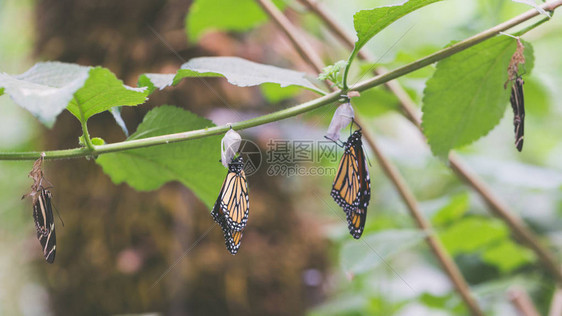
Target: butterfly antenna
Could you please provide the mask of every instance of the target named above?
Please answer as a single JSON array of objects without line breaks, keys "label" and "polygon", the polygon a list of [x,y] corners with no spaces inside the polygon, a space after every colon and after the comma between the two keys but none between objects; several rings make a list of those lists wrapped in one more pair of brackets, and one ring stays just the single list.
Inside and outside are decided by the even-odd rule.
[{"label": "butterfly antenna", "polygon": [[360,132],[362,129],[362,128],[355,120],[354,118],[352,121],[352,124],[350,125],[354,125],[353,124],[357,126],[359,129]]},{"label": "butterfly antenna", "polygon": [[61,223],[63,227],[65,226],[61,216],[58,210],[54,204],[55,203],[51,203],[52,206],[54,207],[58,217],[61,222]]},{"label": "butterfly antenna", "polygon": [[363,150],[367,159],[368,165],[369,163],[369,167],[372,167],[371,161],[369,155],[367,153],[367,151],[366,151],[364,146],[362,144]]},{"label": "butterfly antenna", "polygon": [[[337,140],[332,139],[325,135],[324,138],[325,138],[333,142],[338,146],[342,148],[344,147],[344,143],[340,140],[339,139]],[[338,143],[338,141],[342,143],[343,144]]]}]

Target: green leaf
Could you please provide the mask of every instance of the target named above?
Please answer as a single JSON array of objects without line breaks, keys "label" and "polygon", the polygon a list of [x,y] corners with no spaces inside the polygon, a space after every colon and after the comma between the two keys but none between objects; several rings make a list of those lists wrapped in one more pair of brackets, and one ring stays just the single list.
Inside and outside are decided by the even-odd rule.
[{"label": "green leaf", "polygon": [[533,77],[529,77],[524,79],[524,93],[526,109],[526,113],[530,115],[534,115],[542,118],[543,117],[551,114],[550,107],[552,103],[549,93],[546,87],[544,82],[537,78]]},{"label": "green leaf", "polygon": [[91,139],[92,144],[96,146],[104,145],[105,143],[106,142],[102,139],[103,138],[95,137]]},{"label": "green leaf", "polygon": [[[137,190],[145,191],[150,190],[155,190],[167,182],[177,180],[191,189],[210,209],[216,199],[226,172],[219,162],[221,136],[212,136],[201,139],[136,149],[101,155],[96,161],[111,178],[113,182],[117,184],[125,182]],[[182,132],[215,126],[211,121],[179,108],[171,106],[161,106],[152,110],[147,114],[135,133],[126,140],[132,140],[167,134]]]},{"label": "green leaf", "polygon": [[383,6],[368,10],[361,10],[354,14],[354,27],[358,38],[356,42],[353,50],[348,60],[347,70],[348,70],[353,60],[361,48],[374,36],[388,26],[400,18],[416,10],[433,3],[442,0],[410,0],[394,5]]},{"label": "green leaf", "polygon": [[477,217],[470,217],[462,220],[449,227],[438,235],[447,250],[453,255],[464,253],[468,253],[482,248],[486,246],[502,240],[507,240],[509,234],[506,227],[500,221]]},{"label": "green leaf", "polygon": [[[209,30],[232,31],[246,31],[268,20],[268,17],[254,0],[195,0],[191,6],[186,17],[186,32],[191,42],[196,42],[204,32]],[[281,10],[285,6],[283,1],[273,1]]]},{"label": "green leaf", "polygon": [[[0,85],[15,102],[29,111],[48,127],[52,127],[58,115],[67,107],[76,117],[81,118],[80,109],[84,112],[85,120],[95,114],[107,110],[113,106],[128,105],[136,105],[144,102],[148,93],[147,88],[134,88],[126,86],[107,69],[99,67],[95,68],[59,62],[42,62],[36,64],[25,73],[17,75],[0,74]],[[77,100],[81,108],[77,106]]]},{"label": "green leaf", "polygon": [[[423,119],[422,126],[433,153],[437,156],[444,158],[451,149],[466,145],[485,135],[497,125],[504,114],[509,99],[510,89],[504,89],[504,84],[507,79],[507,67],[516,48],[516,40],[506,36],[498,36],[463,51],[439,62],[433,77],[427,81],[423,100]],[[524,41],[526,62],[524,68],[529,74],[533,65],[532,46]]]},{"label": "green leaf", "polygon": [[455,315],[461,315],[466,314],[466,308],[462,301],[456,296],[454,292],[450,292],[444,295],[440,296],[435,295],[427,292],[425,292],[418,297],[419,301],[426,306],[437,309],[443,309]]},{"label": "green leaf", "polygon": [[340,255],[340,261],[344,269],[348,272],[357,274],[365,272],[376,267],[392,256],[398,253],[416,245],[426,237],[425,233],[418,230],[410,230],[405,229],[401,230],[387,230],[369,235],[362,238],[363,242],[354,240],[346,242],[343,246]]},{"label": "green leaf", "polygon": [[328,80],[332,82],[333,84],[341,89],[343,87],[342,82],[342,78],[340,74],[347,64],[347,61],[341,60],[333,64],[334,65],[329,65],[323,68],[322,72],[318,76],[317,78],[322,81]]},{"label": "green leaf", "polygon": [[[385,67],[389,69],[397,68],[415,61],[428,55],[432,54],[442,48],[432,45],[425,45],[412,50],[410,49],[406,51],[399,51],[396,55],[393,61]],[[430,66],[424,67],[405,75],[400,78],[409,78],[416,79],[421,78],[426,79],[432,76],[435,70],[435,66],[431,65]]]},{"label": "green leaf", "polygon": [[140,74],[137,85],[140,87],[146,87],[150,95],[157,89],[163,89],[168,86],[170,86],[173,80],[174,74],[164,74],[150,73]]},{"label": "green leaf", "polygon": [[260,84],[260,88],[265,99],[270,103],[277,103],[284,100],[295,97],[297,95],[303,90],[296,86],[291,86],[282,88],[277,84],[268,83]]},{"label": "green leaf", "polygon": [[374,88],[361,92],[359,97],[352,98],[352,103],[355,107],[356,111],[362,116],[369,117],[373,117],[385,114],[392,111],[397,111],[399,108],[399,101],[395,95],[387,89],[381,88]]},{"label": "green leaf", "polygon": [[194,58],[183,64],[176,74],[143,74],[139,80],[139,86],[145,86],[152,90],[156,88],[162,89],[169,86],[178,84],[181,79],[187,77],[225,77],[229,83],[242,87],[254,86],[266,83],[275,83],[283,87],[294,85],[322,93],[307,77],[305,73],[273,66],[256,63],[237,57],[201,57],[199,58]]},{"label": "green leaf", "polygon": [[71,64],[56,62],[42,62],[36,64],[23,74],[17,75],[9,75],[4,73],[0,73],[0,86],[16,103],[30,112],[41,122],[48,127],[52,127],[57,117],[67,106],[72,99],[76,91],[82,87],[87,79],[91,67],[80,66],[75,64]]},{"label": "green leaf", "polygon": [[83,87],[76,92],[67,109],[81,121],[86,121],[92,116],[117,106],[132,106],[144,103],[148,94],[148,89],[144,88],[134,88],[124,85],[122,81],[116,78],[114,74],[107,69],[100,67],[96,67],[90,69],[88,78]]},{"label": "green leaf", "polygon": [[498,267],[499,270],[505,273],[508,273],[524,265],[532,263],[536,260],[534,253],[530,250],[519,245],[510,240],[505,240],[498,244],[485,250],[482,256],[483,261]]},{"label": "green leaf", "polygon": [[455,221],[459,219],[467,212],[469,205],[469,196],[466,192],[455,196],[451,198],[449,203],[432,216],[432,221],[435,226],[442,226]]}]

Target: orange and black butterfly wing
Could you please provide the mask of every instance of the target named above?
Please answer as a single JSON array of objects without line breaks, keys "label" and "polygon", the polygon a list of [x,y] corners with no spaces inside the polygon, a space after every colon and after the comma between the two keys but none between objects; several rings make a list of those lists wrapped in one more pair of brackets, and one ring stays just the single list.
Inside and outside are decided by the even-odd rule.
[{"label": "orange and black butterfly wing", "polygon": [[230,173],[230,170],[227,174],[227,176],[223,182],[222,186],[217,199],[211,212],[211,214],[216,223],[217,223],[222,227],[224,220],[224,214],[221,208],[221,199],[223,195],[223,191],[224,191],[227,180]]},{"label": "orange and black butterfly wing", "polygon": [[226,247],[233,255],[237,253],[241,244],[241,240],[243,235],[243,229],[247,221],[249,210],[248,188],[244,172],[241,163],[241,157],[238,157],[229,167],[229,171],[221,188],[219,195],[211,213],[214,219],[221,227],[224,235]]},{"label": "orange and black butterfly wing", "polygon": [[348,228],[350,233],[355,239],[359,239],[363,232],[366,220],[367,210],[366,208],[356,208],[354,209],[347,209],[343,211],[345,211],[348,224]]},{"label": "orange and black butterfly wing", "polygon": [[[212,212],[211,210],[211,214],[215,222],[219,224],[222,228],[222,224],[224,221],[224,216],[220,206],[221,205],[221,201],[220,200],[221,194],[218,195],[220,196],[218,197],[216,202],[215,203]],[[222,187],[221,189],[221,193],[222,193]],[[224,183],[223,186],[224,188]]]},{"label": "orange and black butterfly wing", "polygon": [[361,135],[359,131],[355,131],[349,138],[345,146],[345,151],[341,159],[332,188],[331,195],[336,203],[343,208],[351,208],[359,206],[361,184],[359,164],[357,159],[358,155],[356,142],[360,142]]},{"label": "orange and black butterfly wing", "polygon": [[227,248],[232,255],[235,255],[238,251],[240,247],[243,234],[243,230],[239,231],[235,231],[228,229],[223,228],[223,231],[225,239],[225,244]]},{"label": "orange and black butterfly wing", "polygon": [[240,156],[234,160],[229,166],[229,171],[223,185],[223,189],[220,196],[222,209],[227,223],[230,229],[235,231],[239,231],[243,230],[247,222],[249,214],[249,203],[248,186],[243,166],[242,157]]},{"label": "orange and black butterfly wing", "polygon": [[345,152],[340,163],[332,189],[331,195],[334,199],[344,210],[348,224],[348,228],[352,236],[357,239],[361,237],[365,225],[368,205],[371,197],[369,172],[364,151],[362,145],[362,135],[361,130],[356,130],[349,138],[345,146]]},{"label": "orange and black butterfly wing", "polygon": [[355,239],[359,239],[364,231],[364,227],[366,222],[367,210],[370,200],[371,195],[370,184],[370,177],[365,155],[362,145],[361,138],[354,144],[359,173],[360,184],[359,197],[359,205],[356,207],[346,212],[348,222],[348,226],[350,233]]},{"label": "orange and black butterfly wing", "polygon": [[53,263],[55,259],[56,249],[56,239],[54,219],[52,210],[51,199],[52,197],[50,192],[42,187],[39,187],[39,194],[36,198],[33,205],[33,215],[37,233],[37,237],[42,247],[45,259],[49,263]]},{"label": "orange and black butterfly wing", "polygon": [[364,231],[364,227],[366,222],[367,210],[370,200],[371,195],[370,186],[370,179],[369,172],[361,142],[355,145],[355,151],[357,155],[358,166],[360,182],[359,199],[359,205],[356,207],[345,209],[347,219],[349,232],[355,239],[359,239]]},{"label": "orange and black butterfly wing", "polygon": [[226,248],[233,255],[237,253],[240,246],[243,233],[243,230],[239,231],[231,230],[228,225],[222,208],[220,199],[221,195],[220,195],[216,202],[211,213],[214,220],[218,223],[222,230],[224,235]]},{"label": "orange and black butterfly wing", "polygon": [[366,210],[370,201],[371,194],[370,183],[370,177],[367,163],[366,162],[366,157],[363,148],[361,140],[359,140],[355,145],[356,158],[358,166],[360,187],[359,194],[359,203],[358,207]]},{"label": "orange and black butterfly wing", "polygon": [[225,218],[230,229],[237,231],[243,230],[247,222],[249,213],[249,201],[247,181],[243,170],[238,173],[229,173],[225,181],[225,187],[221,197],[221,207],[224,212]]},{"label": "orange and black butterfly wing", "polygon": [[332,186],[331,195],[337,204],[342,207],[351,207],[354,203],[358,193],[359,186],[359,182],[354,169],[352,153],[345,152],[342,157]]}]

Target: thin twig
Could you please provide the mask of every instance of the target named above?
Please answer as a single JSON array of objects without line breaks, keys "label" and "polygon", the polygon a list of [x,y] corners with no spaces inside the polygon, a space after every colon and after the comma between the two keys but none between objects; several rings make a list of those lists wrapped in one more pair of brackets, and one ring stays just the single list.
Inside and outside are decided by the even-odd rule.
[{"label": "thin twig", "polygon": [[285,34],[291,42],[293,46],[304,61],[313,68],[316,72],[320,73],[323,67],[322,59],[317,54],[308,54],[307,52],[315,50],[308,44],[306,40],[289,21],[277,8],[271,1],[256,0],[263,9],[272,19]]},{"label": "thin twig", "polygon": [[74,96],[74,101],[76,102],[76,106],[78,107],[80,115],[81,126],[83,131],[83,138],[84,144],[86,148],[89,152],[91,152],[95,151],[95,148],[91,140],[87,126],[87,121],[85,117],[84,112],[77,99]]},{"label": "thin twig", "polygon": [[[463,164],[460,158],[456,154],[452,153],[449,157],[450,166],[454,172],[477,192],[486,202],[493,213],[507,224],[515,238],[533,250],[543,265],[555,278],[558,283],[562,285],[562,273],[554,256],[545,248],[541,245],[537,236],[527,228],[523,221],[512,212],[506,204],[502,202],[493,192],[489,186],[484,182],[473,172]],[[421,121],[420,114],[414,103],[397,81],[389,81],[385,83],[386,87],[396,95],[400,102],[402,110],[407,118],[421,130]],[[352,39],[326,11],[321,8],[318,4],[309,0],[299,0],[320,18],[324,21],[329,28],[348,48],[352,48],[354,44]],[[500,25],[514,25],[509,21],[519,20],[524,16],[536,15],[536,10],[533,9],[525,13]],[[543,5],[544,9],[548,9],[553,10],[562,5],[562,1],[554,1]],[[374,60],[362,49],[357,56],[362,59],[369,61]],[[376,75],[381,76],[388,72],[382,67],[377,67],[374,71]],[[489,30],[479,34],[490,34]]]},{"label": "thin twig", "polygon": [[[416,199],[414,195],[395,165],[384,155],[375,141],[373,136],[364,128],[364,137],[376,156],[379,164],[387,176],[391,181],[402,198],[412,216],[421,230],[428,233],[426,238],[427,242],[457,290],[471,311],[475,315],[484,315],[478,304],[472,295],[469,287],[457,266],[440,241],[435,235],[431,224],[423,217]],[[360,122],[358,122],[359,125],[366,126]]]},{"label": "thin twig", "polygon": [[554,293],[551,302],[548,316],[558,316],[562,315],[562,289],[558,288],[554,291]]},{"label": "thin twig", "polygon": [[[379,148],[372,135],[365,128],[367,124],[362,124],[359,118],[355,118],[359,125],[363,127],[364,131],[363,136],[375,154],[380,165],[387,176],[389,178],[404,201],[412,216],[421,230],[428,233],[426,239],[431,249],[449,277],[457,290],[471,311],[475,315],[484,315],[478,304],[471,294],[470,289],[456,265],[433,232],[431,225],[422,215],[415,197],[398,170]],[[306,50],[300,45],[304,45],[303,38],[290,22],[273,4],[270,0],[255,0],[265,7],[268,14],[290,39],[298,52],[304,54],[303,59],[307,61],[320,59],[314,50]],[[323,65],[317,65],[308,62],[317,72],[321,72]]]},{"label": "thin twig", "polygon": [[550,251],[541,245],[538,238],[525,224],[519,217],[512,212],[506,204],[501,201],[493,192],[491,188],[474,173],[468,169],[454,152],[449,155],[450,165],[453,171],[463,180],[471,186],[478,192],[488,205],[494,214],[504,221],[510,229],[514,237],[519,241],[534,251],[542,264],[550,273],[554,277],[558,284],[562,284],[562,273],[555,257]]},{"label": "thin twig", "polygon": [[520,313],[523,316],[540,316],[540,314],[536,308],[532,300],[527,293],[524,288],[518,287],[513,287],[508,292],[508,297],[511,302]]}]

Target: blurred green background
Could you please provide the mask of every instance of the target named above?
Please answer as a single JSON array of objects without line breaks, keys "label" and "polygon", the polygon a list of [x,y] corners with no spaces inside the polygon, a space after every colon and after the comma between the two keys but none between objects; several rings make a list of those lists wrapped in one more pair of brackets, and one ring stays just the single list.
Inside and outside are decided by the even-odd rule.
[{"label": "blurred green background", "polygon": [[[0,161],[0,315],[97,315],[120,314],[211,315],[460,315],[468,313],[419,233],[396,192],[380,170],[370,150],[372,195],[365,232],[361,240],[351,239],[342,213],[329,196],[332,176],[268,176],[266,161],[255,175],[249,177],[251,214],[239,254],[231,256],[224,247],[223,238],[204,205],[184,186],[171,182],[155,192],[138,192],[125,185],[114,185],[93,161],[79,160],[46,161],[45,175],[54,185],[54,202],[66,225],[57,222],[58,251],[54,265],[45,264],[35,235],[30,202],[19,198],[29,190],[31,161]],[[187,59],[198,56],[237,56],[267,64],[311,72],[274,25],[263,21],[246,24],[255,17],[249,13],[228,21],[229,28],[249,31],[214,31],[221,12],[221,1],[196,1],[200,11],[197,33],[185,27],[185,16],[191,13],[191,3],[177,0],[123,1],[58,1],[0,0],[0,72],[22,73],[39,60],[55,60],[107,67],[126,83],[134,86],[139,74],[147,72],[172,73]],[[515,311],[507,293],[518,285],[526,290],[542,314],[547,314],[554,289],[553,281],[537,263],[533,253],[518,244],[501,221],[490,216],[482,200],[454,176],[446,166],[431,155],[416,129],[395,111],[397,99],[380,87],[363,94],[354,104],[379,139],[385,153],[398,165],[448,251],[452,254],[488,315],[513,315]],[[523,36],[535,48],[535,69],[525,76],[526,120],[525,149],[519,154],[513,146],[512,112],[508,106],[504,119],[488,136],[460,150],[461,156],[542,239],[559,260],[562,243],[562,141],[562,20],[557,15],[549,22]],[[390,70],[529,10],[528,6],[510,1],[469,1],[443,1],[406,16],[375,37],[367,47]],[[178,86],[155,93],[145,105],[123,109],[123,118],[132,132],[148,110],[165,103],[180,106],[220,124],[250,118],[311,99],[314,95],[294,89],[232,87],[224,79],[208,79],[209,87],[198,79],[186,79]],[[47,129],[5,95],[0,98],[0,151],[50,150],[76,147],[81,132],[79,124],[66,112],[60,115],[53,129]],[[334,107],[325,107],[299,117],[242,131],[242,136],[259,144],[265,156],[270,139],[321,141]],[[327,64],[346,58],[348,53],[317,19],[296,2],[285,1],[290,19],[311,33],[309,38]],[[353,12],[393,2],[328,0],[320,2],[351,32]],[[109,112],[89,120],[90,133],[111,142],[125,139]],[[399,79],[419,105],[425,82],[434,70],[430,66]],[[306,167],[336,168],[332,160],[301,164]],[[351,83],[370,76],[361,74],[366,65],[355,67]],[[219,159],[219,143],[216,152],[209,153],[209,159]],[[253,4],[249,1],[239,1],[239,6]],[[159,41],[152,28],[167,42]]]}]

